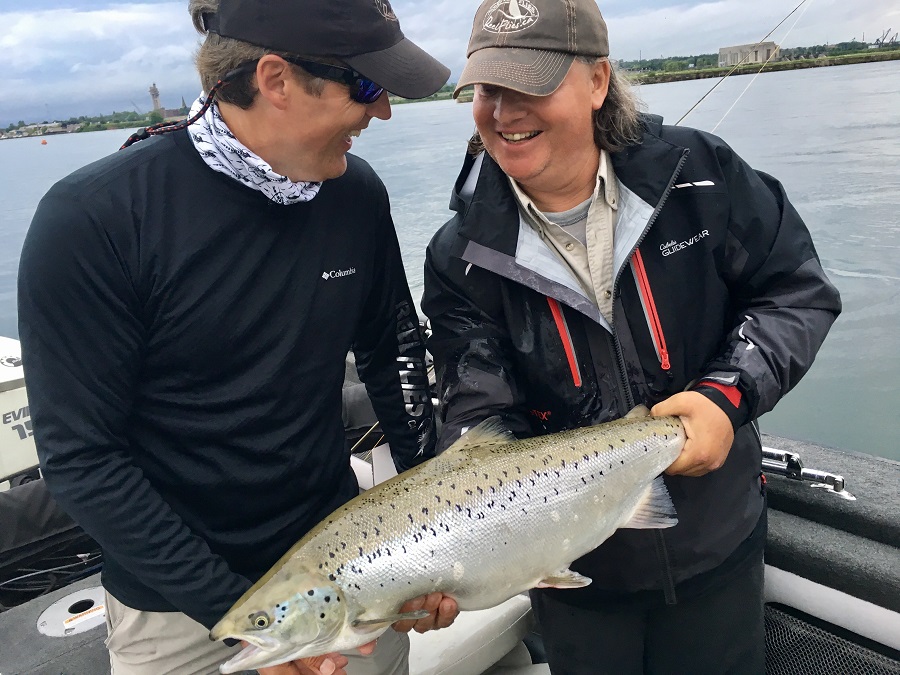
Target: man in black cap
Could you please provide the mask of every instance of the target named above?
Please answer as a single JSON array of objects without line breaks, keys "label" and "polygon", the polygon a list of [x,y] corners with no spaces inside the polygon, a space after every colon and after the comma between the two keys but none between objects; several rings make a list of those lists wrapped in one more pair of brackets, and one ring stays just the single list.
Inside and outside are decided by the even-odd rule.
[{"label": "man in black cap", "polygon": [[[405,38],[388,1],[190,0],[191,19],[206,38],[196,57],[204,91],[187,121],[143,129],[125,144],[152,137],[86,167],[57,183],[39,204],[22,252],[19,282],[20,335],[37,447],[47,485],[59,502],[103,547],[110,655],[115,675],[211,674],[237,647],[208,641],[208,630],[284,552],[323,517],[359,493],[344,441],[340,407],[345,357],[351,348],[400,471],[433,455],[434,436],[422,337],[405,276],[385,188],[368,165],[347,151],[373,118],[389,119],[388,91],[409,98],[428,96],[443,86],[450,71]],[[388,630],[369,658],[349,654],[348,673],[406,673],[407,636]],[[456,604],[435,594],[409,602],[408,610],[426,608],[430,617],[398,626],[400,631],[446,626],[455,618]],[[262,669],[263,674],[344,672],[347,656],[333,655]]]},{"label": "man in black cap", "polygon": [[825,276],[806,228],[776,179],[753,170],[720,139],[697,130],[663,125],[660,117],[641,115],[627,85],[610,66],[607,27],[594,0],[485,0],[477,11],[459,88],[475,85],[473,112],[477,128],[451,204],[458,214],[435,235],[427,251],[423,305],[434,332],[429,344],[439,376],[442,426],[439,450],[490,415],[501,415],[515,435],[527,437],[609,421],[623,416],[637,404],[653,405],[653,415],[680,415],[688,441],[664,477],[679,520],[671,529],[622,529],[570,567],[591,582],[582,588],[539,588],[531,592],[552,673],[586,675],[764,673],[763,566],[766,518],[759,435],[753,423],[800,381],[841,308],[838,293]]}]

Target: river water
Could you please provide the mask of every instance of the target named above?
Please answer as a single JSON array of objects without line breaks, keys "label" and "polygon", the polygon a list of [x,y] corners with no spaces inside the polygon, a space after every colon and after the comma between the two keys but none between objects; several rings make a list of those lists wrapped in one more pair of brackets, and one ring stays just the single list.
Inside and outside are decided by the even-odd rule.
[{"label": "river water", "polygon": [[[844,308],[809,375],[772,412],[760,418],[763,432],[900,460],[900,147],[900,61],[763,74],[753,82],[751,76],[729,78],[683,123],[710,131],[725,117],[717,131],[752,165],[779,178],[811,231],[826,271],[842,293]],[[421,297],[424,249],[435,230],[449,217],[448,198],[472,131],[471,105],[447,101],[396,105],[390,123],[376,121],[355,141],[354,152],[370,162],[387,185],[413,296]],[[122,130],[50,137],[46,146],[36,138],[0,141],[0,335],[17,336],[15,296],[16,272],[23,238],[40,196],[58,179],[86,163],[115,151],[130,132]],[[699,80],[640,87],[639,94],[648,109],[674,124],[715,82]]]}]

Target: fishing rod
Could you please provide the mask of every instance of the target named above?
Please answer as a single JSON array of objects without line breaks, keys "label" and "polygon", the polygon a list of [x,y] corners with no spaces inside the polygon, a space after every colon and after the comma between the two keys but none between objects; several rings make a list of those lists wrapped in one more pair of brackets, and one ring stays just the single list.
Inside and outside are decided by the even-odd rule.
[{"label": "fishing rod", "polygon": [[[814,0],[801,0],[801,2],[793,9],[773,28],[758,42],[747,52],[746,56],[737,63],[678,120],[674,126],[678,126],[723,82],[739,68],[746,63],[753,49],[761,45],[783,24],[805,4],[809,3],[804,11],[786,34],[784,39],[788,38],[787,37],[811,5]],[[770,55],[770,56],[756,74],[753,80],[735,102],[723,116],[716,125],[713,130],[714,131],[718,128],[756,78],[774,56],[777,50]]]}]

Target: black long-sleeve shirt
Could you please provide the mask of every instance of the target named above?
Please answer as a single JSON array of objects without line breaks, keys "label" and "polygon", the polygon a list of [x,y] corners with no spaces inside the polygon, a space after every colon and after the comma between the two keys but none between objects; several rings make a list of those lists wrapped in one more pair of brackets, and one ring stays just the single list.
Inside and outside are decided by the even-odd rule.
[{"label": "black long-sleeve shirt", "polygon": [[103,585],[125,605],[148,611],[180,610],[208,627],[307,530],[358,492],[344,444],[340,409],[345,357],[351,348],[401,470],[433,453],[430,406],[420,331],[406,282],[385,188],[366,162],[349,155],[346,175],[325,182],[313,201],[283,207],[204,164],[184,131],[142,142],[82,169],[56,184],[40,203],[25,241],[19,271],[19,318],[23,360],[37,448],[46,481],[55,498],[104,549]]}]

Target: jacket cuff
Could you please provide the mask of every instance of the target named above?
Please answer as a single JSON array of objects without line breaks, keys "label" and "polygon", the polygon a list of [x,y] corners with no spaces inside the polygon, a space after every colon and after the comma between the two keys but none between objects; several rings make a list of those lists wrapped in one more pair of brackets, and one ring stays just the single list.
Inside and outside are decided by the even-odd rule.
[{"label": "jacket cuff", "polygon": [[749,407],[746,399],[735,385],[725,385],[715,382],[701,380],[693,389],[705,396],[722,409],[728,417],[735,432],[748,421],[750,416]]}]

